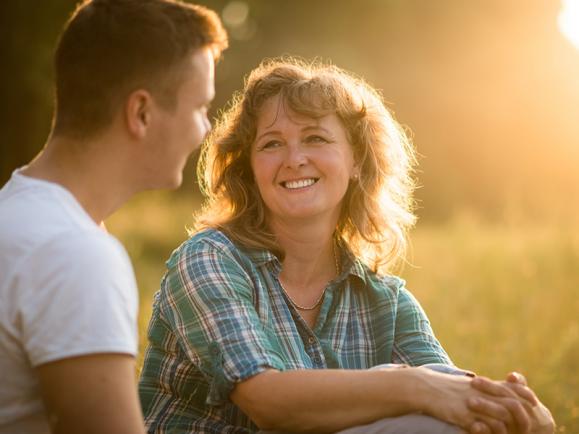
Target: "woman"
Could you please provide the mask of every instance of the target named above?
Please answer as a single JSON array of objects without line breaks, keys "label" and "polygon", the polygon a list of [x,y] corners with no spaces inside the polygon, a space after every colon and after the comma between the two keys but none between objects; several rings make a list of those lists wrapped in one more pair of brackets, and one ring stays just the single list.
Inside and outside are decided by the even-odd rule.
[{"label": "woman", "polygon": [[[140,390],[149,432],[249,433],[261,429],[299,432],[458,432],[460,428],[473,432],[528,432],[539,427],[537,398],[514,373],[506,383],[444,374],[416,366],[431,364],[453,365],[430,328],[426,315],[400,279],[385,274],[404,256],[407,231],[414,222],[411,197],[413,182],[410,173],[415,160],[412,147],[375,90],[362,81],[332,66],[308,65],[291,59],[265,62],[250,74],[243,92],[225,112],[204,149],[198,173],[208,200],[197,220],[196,233],[171,255],[161,289],[156,296]],[[406,369],[370,368],[393,363]]]}]

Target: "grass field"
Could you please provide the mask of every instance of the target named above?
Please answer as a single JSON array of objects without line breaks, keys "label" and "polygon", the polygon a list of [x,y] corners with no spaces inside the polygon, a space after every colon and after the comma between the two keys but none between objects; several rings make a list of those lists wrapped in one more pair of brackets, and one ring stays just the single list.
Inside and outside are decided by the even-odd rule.
[{"label": "grass field", "polygon": [[[449,222],[438,225],[418,225],[412,236],[412,254],[402,273],[409,287],[422,303],[439,338],[457,365],[494,378],[503,378],[509,370],[518,370],[526,375],[530,384],[553,413],[560,433],[579,434],[579,225],[544,225],[516,222],[490,225],[482,223],[472,216],[464,215]],[[152,296],[157,289],[164,270],[164,263],[171,251],[187,238],[185,226],[192,222],[191,213],[199,202],[180,199],[165,193],[148,193],[137,198],[107,221],[108,229],[124,242],[133,260],[141,293],[141,350],[144,349]]]}]

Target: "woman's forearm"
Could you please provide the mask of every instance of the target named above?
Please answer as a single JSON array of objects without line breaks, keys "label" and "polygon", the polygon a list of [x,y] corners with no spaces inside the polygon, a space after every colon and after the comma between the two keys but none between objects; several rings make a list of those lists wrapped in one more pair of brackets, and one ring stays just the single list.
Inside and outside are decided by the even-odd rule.
[{"label": "woman's forearm", "polygon": [[381,418],[420,411],[424,411],[426,402],[421,389],[423,383],[420,378],[424,373],[414,368],[372,371],[362,370],[301,370],[280,372],[271,370],[258,375],[238,385],[231,395],[232,400],[262,429],[271,429],[304,432],[333,432],[353,426],[369,423]]}]

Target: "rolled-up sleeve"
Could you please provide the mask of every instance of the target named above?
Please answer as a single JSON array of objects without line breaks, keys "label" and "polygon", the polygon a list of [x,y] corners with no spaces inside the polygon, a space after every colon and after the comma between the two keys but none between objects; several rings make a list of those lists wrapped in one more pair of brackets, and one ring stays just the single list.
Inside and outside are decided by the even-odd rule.
[{"label": "rolled-up sleeve", "polygon": [[252,280],[242,261],[232,251],[208,241],[185,243],[170,259],[161,292],[161,311],[173,330],[182,349],[193,363],[198,366],[209,382],[209,391],[206,403],[210,405],[220,405],[228,401],[230,392],[236,384],[268,369],[284,370],[283,358],[276,352],[272,336],[263,325],[254,306],[254,293]]},{"label": "rolled-up sleeve", "polygon": [[413,295],[402,285],[398,290],[398,296],[396,318],[396,330],[393,349],[393,362],[406,364],[416,366],[432,363],[440,363],[452,365],[452,362],[440,343],[435,336],[428,319],[424,311],[419,303]]}]

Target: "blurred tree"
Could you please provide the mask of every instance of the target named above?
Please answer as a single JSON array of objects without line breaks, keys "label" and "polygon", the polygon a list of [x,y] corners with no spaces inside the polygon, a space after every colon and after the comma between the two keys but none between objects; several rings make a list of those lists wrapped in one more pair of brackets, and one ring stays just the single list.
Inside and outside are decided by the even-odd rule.
[{"label": "blurred tree", "polygon": [[60,30],[75,4],[75,0],[54,0],[38,2],[34,0],[0,1],[0,31],[2,67],[0,71],[1,104],[0,109],[0,184],[4,183],[15,168],[24,164],[40,151],[50,128],[52,105],[52,53]]}]

